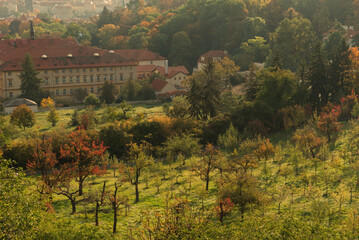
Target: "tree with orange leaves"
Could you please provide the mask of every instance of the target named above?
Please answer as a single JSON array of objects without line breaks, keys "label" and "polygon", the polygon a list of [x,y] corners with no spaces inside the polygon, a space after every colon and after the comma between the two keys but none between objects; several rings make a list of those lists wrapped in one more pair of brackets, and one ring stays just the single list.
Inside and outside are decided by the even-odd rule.
[{"label": "tree with orange leaves", "polygon": [[265,177],[266,180],[268,175],[267,162],[269,158],[269,157],[275,154],[275,149],[268,139],[266,139],[259,145],[258,149],[254,150],[254,155],[257,156],[258,160],[259,161],[264,160],[264,168],[263,170]]},{"label": "tree with orange leaves", "polygon": [[106,148],[104,147],[102,142],[100,143],[97,141],[92,140],[85,130],[81,129],[72,132],[69,136],[70,140],[69,143],[64,145],[60,150],[61,158],[67,159],[69,162],[68,167],[73,167],[76,181],[79,183],[79,195],[81,196],[83,193],[83,183],[87,177],[94,174],[97,175],[103,174],[106,171],[104,158],[103,158]]}]

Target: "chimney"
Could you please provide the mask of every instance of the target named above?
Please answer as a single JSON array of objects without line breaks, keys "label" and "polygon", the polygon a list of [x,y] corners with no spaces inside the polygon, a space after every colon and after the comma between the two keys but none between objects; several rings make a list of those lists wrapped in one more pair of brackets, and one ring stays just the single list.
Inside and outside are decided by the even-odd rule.
[{"label": "chimney", "polygon": [[168,60],[165,60],[165,75],[168,75]]}]

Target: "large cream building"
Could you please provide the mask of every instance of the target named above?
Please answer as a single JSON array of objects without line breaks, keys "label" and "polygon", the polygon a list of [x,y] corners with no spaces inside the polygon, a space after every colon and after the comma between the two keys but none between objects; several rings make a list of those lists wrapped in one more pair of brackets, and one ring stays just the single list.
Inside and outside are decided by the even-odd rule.
[{"label": "large cream building", "polygon": [[128,79],[137,79],[137,69],[138,61],[125,58],[121,55],[113,51],[103,50],[91,47],[85,47],[81,46],[73,39],[22,39],[18,40],[4,40],[0,41],[0,98],[17,98],[21,93],[21,81],[19,75],[22,70],[21,63],[27,53],[33,58],[34,66],[39,73],[39,77],[43,80],[42,86],[44,90],[49,92],[54,98],[71,97],[76,88],[85,88],[90,93],[98,94],[105,81],[109,81],[115,84],[119,89],[125,84]]}]

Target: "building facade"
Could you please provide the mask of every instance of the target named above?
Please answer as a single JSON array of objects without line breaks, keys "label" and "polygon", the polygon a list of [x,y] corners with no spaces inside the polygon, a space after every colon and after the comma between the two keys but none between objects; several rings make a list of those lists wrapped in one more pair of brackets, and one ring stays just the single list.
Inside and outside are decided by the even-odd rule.
[{"label": "building facade", "polygon": [[[56,98],[73,97],[76,88],[81,88],[86,89],[88,93],[99,94],[105,81],[112,82],[119,89],[124,86],[127,80],[137,78],[137,61],[127,59],[113,51],[106,51],[89,47],[81,47],[71,39],[39,39],[31,40],[28,39],[12,41],[6,40],[0,42],[0,98],[15,98],[21,95],[21,81],[19,76],[22,69],[21,64],[27,52],[32,58],[35,68],[39,73],[38,77],[42,79],[42,86],[43,90],[48,92],[52,97]],[[43,43],[43,48],[38,47]]]}]

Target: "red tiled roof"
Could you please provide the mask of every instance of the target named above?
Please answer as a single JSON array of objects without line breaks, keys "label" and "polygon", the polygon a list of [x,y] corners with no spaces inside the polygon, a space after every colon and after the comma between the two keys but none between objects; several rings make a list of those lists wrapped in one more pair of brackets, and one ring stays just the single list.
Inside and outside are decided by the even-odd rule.
[{"label": "red tiled roof", "polygon": [[[127,66],[131,65],[133,66],[137,66],[137,62],[128,60],[117,54],[108,54],[106,55],[94,56],[60,57],[37,58],[33,58],[34,67],[38,70],[54,69],[73,68],[83,68],[100,67],[109,66],[107,67],[116,66]],[[21,64],[24,58],[17,58],[6,62],[6,63],[1,66],[2,71],[21,71],[22,69]]]},{"label": "red tiled roof", "polygon": [[157,69],[161,75],[165,76],[167,78],[171,78],[175,76],[177,74],[181,72],[187,75],[189,74],[188,70],[183,66],[175,66],[173,67],[168,67],[168,74],[165,74],[165,68],[163,67],[157,67]]},{"label": "red tiled roof", "polygon": [[139,61],[159,60],[165,60],[167,59],[157,54],[152,52],[145,49],[122,49],[120,50],[115,50],[115,52],[119,54],[128,59],[131,59]]},{"label": "red tiled roof", "polygon": [[[118,54],[112,53],[97,48],[80,46],[75,39],[64,39],[55,38],[51,39],[38,39],[32,40],[28,39],[6,40],[0,40],[0,61],[6,62],[0,67],[5,71],[14,71],[21,70],[20,64],[27,52],[32,58],[36,69],[50,69],[63,68],[88,67],[107,66],[130,65],[138,65],[137,61],[129,60]],[[42,58],[43,54],[47,56],[47,59]],[[73,56],[71,58],[67,57],[69,53]],[[95,52],[99,54],[99,56],[94,56]]]},{"label": "red tiled roof", "polygon": [[89,56],[102,50],[92,47],[83,47],[79,45],[75,39],[59,39],[55,38],[53,39],[38,39],[32,40],[28,39],[6,40],[0,40],[0,59],[4,61],[16,58],[23,58],[26,53],[30,54],[33,58],[40,57],[45,54],[49,57],[60,57],[65,56],[70,53],[74,56]]},{"label": "red tiled roof", "polygon": [[[202,62],[204,62],[208,60],[208,58],[213,58],[218,57],[222,58],[227,56],[228,55],[227,51],[223,50],[211,50],[207,52],[200,56],[199,60],[197,61]],[[206,58],[205,59],[205,61],[202,61],[202,57]]]},{"label": "red tiled roof", "polygon": [[168,83],[165,81],[159,79],[155,79],[151,84],[151,85],[155,90],[156,91],[161,91]]},{"label": "red tiled roof", "polygon": [[151,72],[155,70],[156,70],[157,66],[153,65],[140,65],[137,67],[137,71],[138,73],[145,72]]}]

